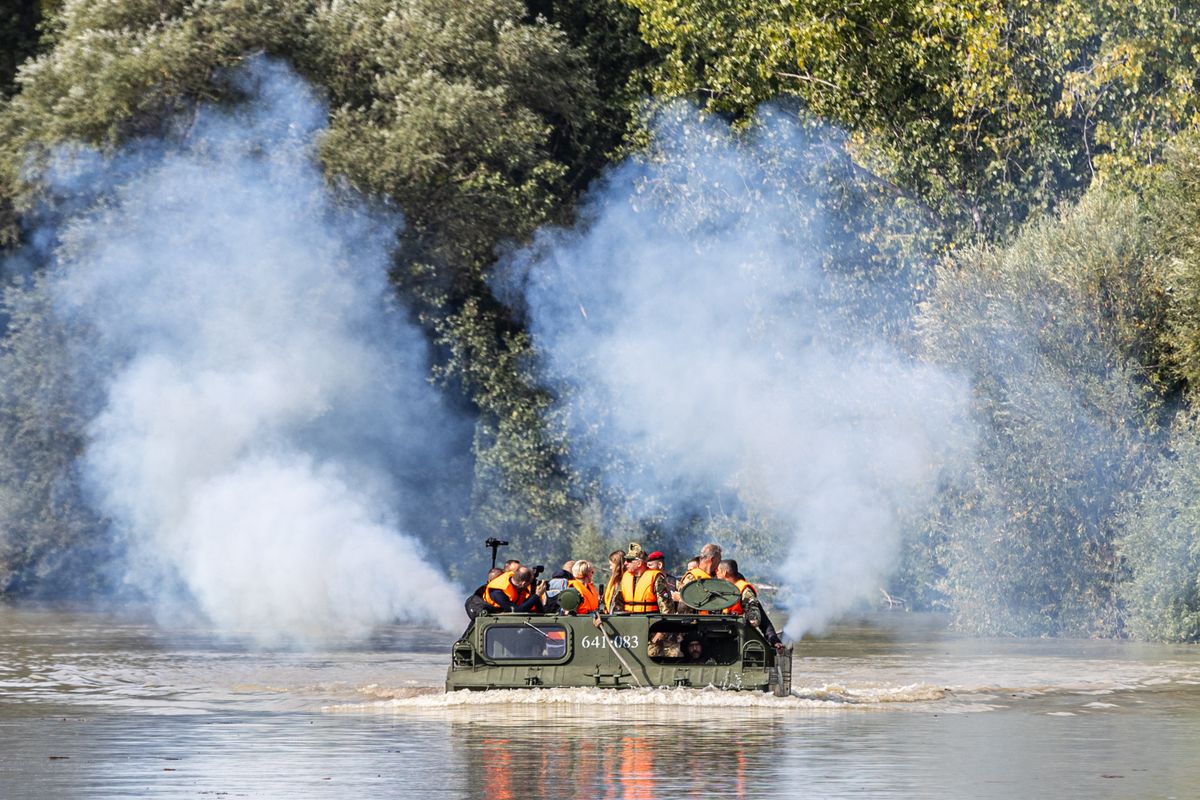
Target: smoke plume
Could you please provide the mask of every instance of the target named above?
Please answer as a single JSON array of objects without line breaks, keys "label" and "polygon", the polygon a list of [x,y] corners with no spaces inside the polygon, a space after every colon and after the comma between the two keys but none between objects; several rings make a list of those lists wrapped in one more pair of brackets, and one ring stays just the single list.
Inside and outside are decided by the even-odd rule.
[{"label": "smoke plume", "polygon": [[650,498],[681,514],[703,497],[733,490],[746,506],[766,511],[788,529],[788,551],[773,564],[742,564],[743,571],[780,578],[790,589],[790,634],[815,629],[864,596],[875,595],[898,559],[901,517],[930,500],[948,471],[968,461],[974,443],[965,383],[899,353],[873,334],[843,298],[853,287],[822,262],[828,233],[820,208],[819,182],[829,175],[827,138],[803,131],[781,115],[763,114],[751,133],[739,138],[721,123],[677,108],[662,116],[650,156],[621,165],[590,195],[576,230],[543,231],[533,245],[513,255],[497,283],[527,310],[531,330],[577,441],[580,466],[605,474],[627,497]]},{"label": "smoke plume", "polygon": [[401,529],[420,491],[403,480],[442,459],[442,433],[456,427],[426,383],[427,355],[421,334],[388,299],[386,272],[400,219],[354,198],[336,196],[324,182],[312,148],[327,114],[303,82],[282,65],[258,59],[235,77],[248,99],[233,109],[200,108],[179,142],[138,142],[111,158],[81,152],[62,160],[51,181],[60,201],[83,197],[100,202],[64,223],[55,271],[57,305],[90,339],[81,353],[102,387],[103,409],[90,423],[84,465],[89,492],[128,553],[127,580],[156,600],[164,613],[195,607],[223,631],[273,641],[362,634],[392,618],[459,624],[460,593],[426,560],[414,535]]}]

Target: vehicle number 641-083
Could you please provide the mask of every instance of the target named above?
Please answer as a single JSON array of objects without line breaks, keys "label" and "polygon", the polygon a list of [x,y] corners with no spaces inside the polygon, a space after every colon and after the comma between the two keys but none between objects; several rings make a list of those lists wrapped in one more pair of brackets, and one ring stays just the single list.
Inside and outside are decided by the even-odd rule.
[{"label": "vehicle number 641-083", "polygon": [[[614,636],[611,641],[612,646],[623,649],[631,649],[639,647],[639,637],[635,635]],[[581,647],[586,649],[591,648],[605,648],[610,646],[610,641],[607,637],[601,636],[581,637]]]}]

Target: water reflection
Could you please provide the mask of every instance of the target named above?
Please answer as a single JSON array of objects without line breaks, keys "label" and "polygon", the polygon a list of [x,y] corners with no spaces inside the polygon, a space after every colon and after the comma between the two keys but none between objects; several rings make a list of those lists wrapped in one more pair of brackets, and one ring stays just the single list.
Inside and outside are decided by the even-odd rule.
[{"label": "water reflection", "polygon": [[659,798],[763,797],[779,789],[774,776],[779,748],[783,747],[784,720],[757,716],[724,717],[708,714],[702,704],[689,708],[665,709],[644,706],[625,709],[579,707],[534,713],[517,709],[482,716],[478,721],[453,721],[450,738],[464,763],[470,764],[468,782],[472,795],[503,799],[520,797],[605,798],[648,800]]}]

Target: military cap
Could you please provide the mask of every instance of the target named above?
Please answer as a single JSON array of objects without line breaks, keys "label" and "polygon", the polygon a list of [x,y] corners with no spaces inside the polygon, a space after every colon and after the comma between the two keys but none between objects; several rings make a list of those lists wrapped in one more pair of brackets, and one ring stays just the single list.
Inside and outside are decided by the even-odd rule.
[{"label": "military cap", "polygon": [[638,559],[643,561],[647,560],[647,556],[646,552],[640,544],[636,542],[631,542],[625,555],[625,559],[628,560]]}]

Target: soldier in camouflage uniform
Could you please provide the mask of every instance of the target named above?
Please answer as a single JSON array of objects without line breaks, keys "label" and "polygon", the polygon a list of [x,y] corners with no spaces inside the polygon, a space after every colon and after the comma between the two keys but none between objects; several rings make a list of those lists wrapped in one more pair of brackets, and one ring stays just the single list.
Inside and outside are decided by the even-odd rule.
[{"label": "soldier in camouflage uniform", "polygon": [[743,614],[749,624],[759,629],[770,644],[778,651],[783,652],[784,644],[766,613],[758,597],[756,588],[739,573],[737,562],[732,559],[719,561],[716,571],[716,577],[734,584],[742,591],[739,601],[735,606],[725,609],[723,613]]},{"label": "soldier in camouflage uniform", "polygon": [[654,551],[649,554],[647,558],[647,567],[650,569],[656,569],[662,571],[667,579],[667,585],[670,590],[674,590],[678,588],[679,579],[665,570],[665,556],[663,552],[659,551]]},{"label": "soldier in camouflage uniform", "polygon": [[[639,543],[634,542],[630,544],[625,556],[625,573],[622,579],[622,590],[615,600],[614,605],[618,613],[632,607],[629,613],[656,613],[642,609],[644,603],[634,596],[634,587],[639,584],[639,580],[647,571],[647,554]],[[674,610],[674,604],[671,598],[671,592],[666,575],[660,570],[655,570],[652,590],[657,606],[657,613],[671,614]],[[652,657],[679,656],[679,644],[664,634],[659,633],[652,636],[646,651]]]}]

